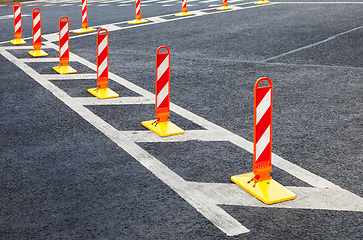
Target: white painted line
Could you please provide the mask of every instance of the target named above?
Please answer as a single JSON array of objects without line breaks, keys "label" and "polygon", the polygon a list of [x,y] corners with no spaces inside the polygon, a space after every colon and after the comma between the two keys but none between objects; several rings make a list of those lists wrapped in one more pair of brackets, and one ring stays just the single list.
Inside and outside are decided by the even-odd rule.
[{"label": "white painted line", "polygon": [[228,5],[233,7],[235,8],[231,9],[232,11],[235,10],[241,10],[242,7],[232,5]]},{"label": "white painted line", "polygon": [[81,104],[84,105],[117,105],[146,104],[154,104],[155,102],[154,98],[142,97],[121,97],[109,99],[99,99],[90,95],[90,97],[83,97],[73,98],[76,100]]},{"label": "white painted line", "polygon": [[291,201],[287,201],[276,204],[266,205],[245,191],[235,184],[231,183],[210,183],[188,182],[191,187],[198,188],[205,195],[215,200],[215,204],[224,205],[237,205],[254,207],[273,208],[309,209],[333,210],[340,211],[350,211],[363,212],[363,198],[360,197],[348,191],[342,189],[338,189],[302,187],[296,187],[288,186],[287,188],[294,192],[297,196],[297,198]]},{"label": "white painted line", "polygon": [[[122,28],[117,26],[113,24],[106,24],[108,25],[104,25],[100,26],[100,28],[104,28],[108,30],[109,31],[114,31],[122,29]],[[72,38],[71,36],[70,38]]]},{"label": "white painted line", "polygon": [[[266,206],[234,184],[223,184],[223,189],[219,189],[216,184],[206,183],[193,183],[187,182],[145,151],[137,146],[134,142],[150,137],[152,141],[159,141],[160,137],[149,131],[134,131],[120,132],[88,110],[83,105],[90,103],[104,105],[116,103],[113,99],[108,101],[91,98],[72,98],[47,80],[49,75],[41,75],[25,64],[23,60],[17,59],[5,50],[10,48],[0,48],[0,53],[15,64],[74,110],[121,147],[169,186],[220,229],[228,235],[235,235],[249,231],[220,208],[216,204],[229,204],[249,206]],[[351,211],[361,211],[362,202],[361,198],[310,172],[278,156],[273,153],[273,165],[286,171],[316,188],[289,188],[297,193],[297,200],[290,201],[274,205],[271,207],[300,208],[312,208],[304,201],[308,198],[313,209],[329,209]],[[185,139],[192,139],[194,134],[204,141],[209,141],[215,137],[225,138],[232,143],[252,153],[253,144],[245,139],[174,104],[171,104],[171,110],[201,126],[209,130],[202,130],[188,131],[185,136],[175,136],[172,141],[185,141]],[[152,104],[154,103],[155,95],[137,86],[114,74],[110,73],[110,78],[146,98]],[[76,55],[71,53],[71,58],[95,70],[96,65]],[[139,104],[140,97],[130,98],[125,102],[137,99],[133,104]],[[58,46],[51,43],[46,44],[58,51]],[[354,207],[346,207],[348,196],[349,202]],[[120,98],[121,104],[126,98]],[[320,202],[314,204],[314,200]]]},{"label": "white painted line", "polygon": [[149,17],[148,20],[158,23],[164,22],[167,21],[167,20],[160,17]]},{"label": "white painted line", "polygon": [[[118,22],[105,25],[97,26],[93,26],[93,28],[106,28],[110,33],[110,31],[114,31],[132,28],[146,26],[160,23],[162,22],[155,22],[153,21],[142,24],[128,25],[129,26],[119,27],[115,25],[123,24],[128,22],[130,21],[121,21],[123,22]],[[197,14],[186,16],[180,18],[176,18],[168,19],[166,22],[176,21],[190,18],[195,17],[208,15],[215,14],[219,14],[224,12],[226,11],[216,11],[218,10],[211,12],[203,12],[204,10],[208,11],[211,8],[208,8],[204,9],[196,10]],[[255,5],[244,7],[240,7],[234,6],[236,7],[230,11],[240,10],[244,10],[254,8],[267,6],[271,6],[278,3],[271,3],[269,4]],[[59,38],[57,33],[54,33],[50,34],[46,34],[41,36],[51,42],[59,41]],[[75,36],[71,36],[70,39],[78,38],[87,36],[97,34],[97,32],[93,32],[89,33]],[[170,14],[158,16],[155,17],[161,18],[173,16],[177,13],[172,13],[174,14]],[[255,2],[245,2],[247,3],[235,4],[238,5],[246,5],[254,3]]]},{"label": "white painted line", "polygon": [[359,30],[363,28],[363,26],[360,26],[341,33],[335,35],[323,40],[306,46],[298,48],[282,54],[266,59],[260,62],[265,62],[273,60],[284,56],[292,54],[299,51],[311,48],[316,46],[330,41],[335,39],[340,36],[347,34],[351,32]]},{"label": "white painted line", "polygon": [[[248,141],[245,139],[204,119],[172,103],[171,104],[171,110],[189,120],[201,126],[206,129],[213,130],[217,133],[223,135],[232,143],[240,147],[253,154],[253,143]],[[294,176],[311,185],[311,186],[325,188],[325,187],[334,188],[339,188],[338,186],[298,166],[272,153],[272,164],[289,173]]]},{"label": "white painted line", "polygon": [[185,130],[184,134],[167,137],[161,137],[154,133],[150,131],[122,131],[121,133],[123,134],[135,142],[181,142],[193,140],[206,141],[211,141],[209,142],[218,141],[230,141],[226,137],[220,134],[213,131],[207,130]]},{"label": "white painted line", "polygon": [[59,41],[59,33],[53,33],[51,34],[43,34],[42,37],[48,41],[51,42]]},{"label": "white painted line", "polygon": [[96,80],[97,79],[97,75],[96,73],[92,74],[79,74],[75,73],[77,74],[53,74],[45,75],[47,74],[42,74],[42,76],[49,80],[67,80],[84,79],[92,79]]},{"label": "white painted line", "polygon": [[[30,50],[35,48],[32,46],[20,45],[16,45],[18,46],[11,46],[7,47],[7,50]],[[10,41],[5,41],[8,42],[10,43]]]},{"label": "white painted line", "polygon": [[207,13],[200,10],[192,10],[191,12],[195,14],[196,16],[200,16],[208,14]]},{"label": "white painted line", "polygon": [[[9,15],[6,15],[0,16],[0,20],[7,19],[13,19],[14,15],[13,17],[13,14]],[[28,17],[31,15],[23,14],[22,13],[22,18],[24,17]]]},{"label": "white painted line", "polygon": [[6,58],[13,63],[45,88],[54,94],[59,99],[65,103],[69,107],[122,148],[151,172],[162,181],[169,186],[198,211],[222,231],[229,236],[232,236],[248,232],[250,231],[213,202],[210,198],[202,194],[196,189],[191,188],[184,179],[172,171],[166,166],[110,125],[85,107],[73,99],[59,88],[40,75],[34,70],[21,61],[16,58],[5,50],[4,48],[0,48],[0,53]]},{"label": "white painted line", "polygon": [[[212,130],[219,134],[224,135],[228,137],[229,141],[253,154],[253,144],[245,139],[233,133],[190,112],[172,103],[171,104],[171,111],[172,111],[206,129]],[[304,181],[312,186],[317,187],[322,187],[337,188],[339,187],[330,182],[284,159],[272,153],[272,163],[279,168]],[[153,94],[122,78],[112,73],[109,73],[109,78],[117,82],[131,90],[143,96],[154,98],[154,94]],[[71,53],[71,57],[77,61],[87,66],[92,69],[96,69],[96,65],[90,62]],[[56,50],[58,46],[50,43],[51,46],[52,44]]]},{"label": "white painted line", "polygon": [[24,62],[59,62],[59,58],[22,58],[24,59],[20,59]]},{"label": "white painted line", "polygon": [[157,3],[163,3],[176,2],[181,2],[177,0],[167,0],[165,1],[157,1]]}]

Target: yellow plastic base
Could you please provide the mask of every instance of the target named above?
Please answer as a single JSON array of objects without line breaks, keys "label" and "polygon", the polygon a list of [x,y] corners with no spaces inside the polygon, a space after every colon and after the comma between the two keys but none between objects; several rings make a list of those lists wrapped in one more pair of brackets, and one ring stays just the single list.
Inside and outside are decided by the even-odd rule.
[{"label": "yellow plastic base", "polygon": [[170,122],[163,122],[156,124],[155,123],[156,120],[149,120],[151,121],[146,121],[142,122],[142,125],[158,135],[162,137],[165,137],[175,135],[183,134],[184,132],[185,131],[174,124],[169,121]]},{"label": "yellow plastic base", "polygon": [[41,50],[34,50],[36,49],[33,50],[28,52],[31,56],[36,57],[48,56],[48,54],[44,51],[40,49]]},{"label": "yellow plastic base", "polygon": [[22,39],[14,39],[10,41],[13,45],[17,45],[26,44],[26,42]]},{"label": "yellow plastic base", "polygon": [[87,28],[82,28],[80,29],[74,30],[73,33],[77,33],[81,34],[82,33],[86,33],[90,32],[97,31],[97,29]]},{"label": "yellow plastic base", "polygon": [[126,23],[131,24],[139,24],[149,22],[149,20],[142,19],[138,20],[137,19]]},{"label": "yellow plastic base", "polygon": [[235,8],[231,6],[224,7],[226,6],[224,6],[220,8],[215,9],[218,10],[229,10]]},{"label": "yellow plastic base", "polygon": [[87,91],[96,97],[100,99],[114,98],[119,97],[119,94],[115,93],[115,92],[108,88],[101,89],[97,88],[92,88],[94,89],[88,89]]},{"label": "yellow plastic base", "polygon": [[253,3],[255,4],[267,4],[271,2],[269,1],[262,1],[258,2]]},{"label": "yellow plastic base", "polygon": [[253,172],[234,176],[230,177],[232,181],[252,195],[266,204],[272,204],[281,202],[294,199],[296,198],[296,195],[291,191],[277,182],[272,179],[259,182],[255,183],[254,181],[249,182],[255,175]]},{"label": "yellow plastic base", "polygon": [[175,16],[180,17],[192,15],[194,15],[194,13],[188,12],[182,12],[180,13],[175,15]]},{"label": "yellow plastic base", "polygon": [[66,74],[77,73],[77,71],[70,66],[68,65],[66,66],[59,66],[53,67],[54,70],[60,74]]}]

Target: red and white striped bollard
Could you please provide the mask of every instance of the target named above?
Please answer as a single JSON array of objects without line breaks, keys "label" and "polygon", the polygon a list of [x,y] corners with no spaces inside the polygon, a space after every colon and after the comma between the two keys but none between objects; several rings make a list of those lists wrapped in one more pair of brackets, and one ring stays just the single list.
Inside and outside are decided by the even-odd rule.
[{"label": "red and white striped bollard", "polygon": [[192,15],[195,13],[189,12],[187,12],[187,0],[182,0],[182,12],[178,14],[174,15],[179,17]]},{"label": "red and white striped bollard", "polygon": [[223,0],[223,6],[219,8],[215,9],[218,10],[227,10],[232,9],[235,7],[228,6],[228,0]]},{"label": "red and white striped bollard", "polygon": [[170,52],[168,48],[166,53],[158,53],[161,49],[160,47],[157,51],[156,64],[157,64],[156,69],[156,98],[155,107],[157,122],[165,122],[170,121],[166,118],[168,118],[170,114]]},{"label": "red and white striped bollard", "polygon": [[98,87],[96,88],[88,89],[88,92],[97,97],[100,99],[119,97],[119,95],[107,87],[108,83],[108,66],[109,56],[108,58],[109,52],[109,38],[108,31],[105,29],[100,29],[97,33],[97,83]]},{"label": "red and white striped bollard", "polygon": [[82,0],[81,6],[82,20],[82,28],[77,30],[74,30],[73,33],[85,33],[90,32],[97,31],[97,29],[93,29],[88,27],[88,15],[87,4],[87,0]]},{"label": "red and white striped bollard", "polygon": [[21,5],[19,2],[15,2],[13,5],[14,19],[14,31],[15,39],[11,40],[10,42],[14,45],[26,44],[26,43],[22,38],[22,28],[21,9]]},{"label": "red and white striped bollard", "polygon": [[[271,80],[268,78],[261,78],[256,82],[254,92],[255,90],[255,97],[254,104],[255,108],[254,125],[254,158],[253,171],[255,174],[254,180],[258,182],[259,181],[263,181],[271,179],[269,175],[272,166],[271,162],[272,142],[272,93],[273,89]],[[267,81],[270,86],[264,87],[258,87],[259,83],[263,81]]]},{"label": "red and white striped bollard", "polygon": [[141,19],[141,0],[135,0],[135,17],[136,19],[132,21],[128,22],[128,24],[137,24],[149,22],[149,20]]},{"label": "red and white striped bollard", "polygon": [[[254,93],[254,108],[255,112],[254,117],[254,137],[253,150],[254,154],[253,161],[253,172],[234,176],[231,177],[231,180],[251,194],[266,204],[271,204],[294,199],[296,198],[296,194],[291,191],[271,178],[269,174],[271,173],[272,163],[272,99],[273,89],[271,80],[268,78],[259,78],[255,84]],[[259,87],[259,84],[264,81],[268,82],[268,86],[263,87]]]},{"label": "red and white striped bollard", "polygon": [[[183,130],[174,124],[170,122],[168,118],[170,114],[170,51],[168,47],[162,46],[157,49],[156,56],[156,87],[155,110],[156,120],[142,122],[142,125],[159,135],[163,137],[180,134],[184,134],[184,130]],[[163,49],[167,51],[163,53],[160,52]]]},{"label": "red and white striped bollard", "polygon": [[48,55],[45,51],[41,50],[42,41],[41,36],[41,12],[39,8],[34,8],[32,12],[32,22],[33,40],[33,44],[34,50],[28,52],[31,56],[35,57],[48,56]]},{"label": "red and white striped bollard", "polygon": [[61,65],[59,66],[53,67],[53,69],[57,72],[61,74],[76,73],[77,71],[70,66],[68,65],[69,61],[69,21],[68,17],[64,16],[60,18],[59,23],[59,56]]}]

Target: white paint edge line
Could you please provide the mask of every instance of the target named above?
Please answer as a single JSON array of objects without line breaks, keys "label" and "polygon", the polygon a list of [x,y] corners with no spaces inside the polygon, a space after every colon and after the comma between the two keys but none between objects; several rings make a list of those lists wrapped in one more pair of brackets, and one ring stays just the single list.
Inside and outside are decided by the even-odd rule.
[{"label": "white paint edge line", "polygon": [[[119,27],[115,25],[117,25],[124,24],[130,21],[125,21],[112,23],[104,25],[94,26],[90,26],[90,28],[100,28],[105,27],[109,32],[126,29],[139,27],[151,25],[160,23],[176,21],[195,17],[209,15],[214,14],[218,14],[226,12],[227,11],[218,11],[216,10],[212,12],[202,12],[205,11],[210,11],[210,8],[204,8],[206,9],[193,10],[199,13],[198,14],[170,19],[165,21],[161,21],[149,22],[141,24],[128,25],[124,27]],[[269,3],[271,4],[254,5],[247,7],[235,7],[234,9],[228,10],[231,11],[242,10],[259,7],[270,6],[279,3]],[[58,37],[56,34],[58,33],[53,33],[49,34],[44,34],[41,36],[51,42],[58,41]],[[93,32],[84,34],[81,35],[71,36],[70,39],[78,38],[97,34],[97,32]],[[162,15],[153,17],[164,19],[162,18],[164,17],[168,17],[173,16],[178,13],[174,13],[172,14]],[[245,3],[235,4],[235,6],[240,5],[254,4],[253,3],[255,2],[243,2]],[[71,32],[73,31],[72,29]]]},{"label": "white paint edge line", "polygon": [[308,171],[304,169],[299,166],[292,163],[273,153],[272,156],[272,164],[277,167],[291,174],[297,178],[304,181],[305,182],[312,186],[319,188],[341,189],[340,187],[323,178]]},{"label": "white paint edge line", "polygon": [[[227,11],[223,11],[203,12],[204,11],[210,11],[211,8],[204,9],[194,10],[199,12],[197,14],[183,17],[175,18],[164,21],[154,21],[142,24],[129,25],[125,27],[119,27],[115,25],[117,25],[126,23],[130,21],[125,21],[112,23],[104,25],[94,26],[88,26],[91,28],[106,28],[109,32],[138,27],[146,26],[161,23],[174,21],[186,19],[194,17],[216,14],[224,13]],[[272,3],[259,5],[255,5],[247,7],[237,7],[237,5],[243,5],[252,4],[255,2],[246,2],[234,5],[235,8],[228,11],[233,11],[242,10],[259,7],[269,6],[274,5],[279,3]],[[58,33],[52,33],[48,34],[43,34],[42,37],[43,38],[50,42],[54,42],[59,41]],[[78,38],[97,34],[97,32],[93,32],[74,36],[70,36],[70,39]],[[164,15],[158,16],[153,17],[155,18],[161,18],[166,17],[173,16],[177,13]],[[7,43],[11,40],[8,41],[0,42],[0,44]],[[26,37],[28,38],[22,38],[25,40],[33,38],[31,37]],[[70,30],[70,32],[74,31],[75,30]]]},{"label": "white paint edge line", "polygon": [[[212,130],[217,133],[221,135],[225,135],[229,141],[253,154],[253,143],[209,121],[195,114],[172,103],[170,103],[171,112],[172,111],[185,118],[208,130]],[[339,188],[336,185],[290,162],[274,154],[272,164],[304,181],[312,186],[317,187],[326,187],[326,186]],[[112,73],[109,73],[109,77],[120,84],[142,96],[150,98],[155,98],[155,95],[120,77]],[[96,70],[96,65],[70,52],[70,56],[75,60],[92,69]],[[49,43],[50,48],[51,46],[58,51],[59,47],[53,43]]]},{"label": "white paint edge line", "polygon": [[58,62],[59,64],[59,58],[23,58],[18,60],[21,60],[19,61],[28,62],[39,62],[37,63],[46,62]]},{"label": "white paint edge line", "polygon": [[205,141],[229,141],[224,136],[212,131],[208,130],[185,130],[185,133],[183,134],[167,137],[161,137],[151,131],[146,130],[144,131],[121,131],[124,135],[131,139],[135,142],[181,142],[194,140]]},{"label": "white paint edge line", "polygon": [[[109,72],[109,78],[132,91],[136,92],[137,93],[142,96],[151,98],[155,97],[153,96],[155,95],[146,90],[128,81],[123,78],[116,75],[111,72]],[[70,57],[71,61],[77,61],[81,63],[91,69],[95,71],[97,71],[97,66],[89,61],[85,59],[80,57],[77,55],[70,52]],[[59,46],[53,43],[49,42],[48,41],[47,46],[56,50],[59,51]]]},{"label": "white paint edge line", "polygon": [[234,183],[210,183],[188,182],[190,186],[198,189],[207,196],[211,197],[215,200],[215,204],[222,205],[234,205],[254,207],[271,208],[309,209],[331,210],[340,211],[348,211],[363,212],[363,198],[360,197],[348,191],[341,189],[318,188],[306,187],[294,187],[290,186],[286,187],[297,195],[296,199],[269,205],[263,203]]},{"label": "white paint edge line", "polygon": [[157,177],[175,191],[191,205],[217,227],[229,236],[237,235],[248,232],[250,231],[218,206],[214,204],[212,200],[194,189],[191,189],[184,179],[172,171],[166,166],[118,131],[110,125],[85,107],[80,104],[60,89],[39,74],[33,69],[28,66],[23,62],[17,59],[3,48],[0,48],[0,53],[7,59],[13,63],[45,88],[54,94],[59,99],[74,111],[100,131],[133,157]]},{"label": "white paint edge line", "polygon": [[360,26],[346,31],[335,35],[321,41],[305,46],[298,48],[282,54],[266,59],[261,61],[262,63],[276,59],[281,57],[295,53],[299,51],[314,47],[315,46],[328,42],[335,39],[340,36],[347,34],[351,32],[359,30],[363,28],[363,26]]},{"label": "white paint edge line", "polygon": [[96,73],[94,74],[43,74],[41,75],[49,80],[67,80],[84,79],[92,79],[96,80],[97,79],[97,75]]},{"label": "white paint edge line", "polygon": [[[33,46],[19,45],[15,45],[17,46],[9,46],[5,48],[8,50],[30,50],[34,49]],[[5,41],[8,43],[10,43],[10,39],[9,41]]]},{"label": "white paint edge line", "polygon": [[150,17],[147,19],[153,22],[158,23],[169,21],[168,20],[160,17]]},{"label": "white paint edge line", "polygon": [[156,101],[152,98],[144,97],[122,97],[106,99],[99,99],[95,97],[78,97],[74,99],[83,105],[126,105],[145,104],[152,104]]},{"label": "white paint edge line", "polygon": [[[0,20],[9,19],[13,19],[14,18],[13,14],[9,15],[6,15],[0,16]],[[22,14],[21,16],[22,18],[24,17],[28,17],[31,15],[26,14]]]}]

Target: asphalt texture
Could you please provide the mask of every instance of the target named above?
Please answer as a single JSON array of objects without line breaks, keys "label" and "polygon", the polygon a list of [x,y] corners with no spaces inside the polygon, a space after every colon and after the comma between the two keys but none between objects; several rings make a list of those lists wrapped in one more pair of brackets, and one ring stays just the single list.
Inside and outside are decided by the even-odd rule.
[{"label": "asphalt texture", "polygon": [[[109,71],[151,92],[155,92],[155,51],[160,46],[169,46],[171,53],[171,102],[248,140],[253,141],[253,84],[261,77],[269,77],[273,83],[273,153],[363,198],[363,110],[363,64],[362,60],[363,3],[343,3],[306,3],[279,1],[281,4],[225,12],[109,32]],[[0,239],[363,239],[363,212],[307,209],[265,208],[225,205],[220,207],[251,231],[230,238],[169,187],[121,148],[6,58],[0,54],[0,95],[1,99],[0,130]],[[231,176],[252,171],[252,154],[228,142],[206,141],[194,141],[163,143],[139,143],[137,144],[187,181],[214,183],[230,183]],[[42,1],[22,2],[23,24],[23,38],[29,38],[26,45],[31,47],[31,11],[35,6],[42,9],[42,34],[57,33],[59,17],[66,15],[70,20],[70,29],[80,28],[80,3],[53,4]],[[85,106],[118,130],[144,130],[140,122],[154,118],[153,105],[131,105]],[[121,22],[135,19],[133,3],[89,1],[89,26]],[[87,35],[70,40],[70,51],[96,65],[96,35]],[[90,80],[51,81],[71,97],[88,97],[87,89],[94,86]],[[181,12],[181,3],[172,2],[163,7],[161,3],[152,2],[142,5],[142,18],[146,18]],[[286,186],[309,187],[307,183],[274,166],[272,178]],[[0,18],[0,48],[13,46],[7,41],[13,39],[13,18]],[[202,130],[202,127],[172,112],[170,119],[185,130]],[[56,74],[52,69],[57,63],[26,63],[40,74]],[[191,1],[188,11],[208,8],[212,11],[223,2]],[[131,97],[139,95],[111,80],[109,87],[123,96]],[[12,3],[0,4],[0,16],[12,15]],[[81,73],[96,73],[91,69],[78,62],[69,63]],[[29,58],[27,50],[9,50],[16,58]],[[47,49],[53,59],[58,57],[58,51]]]}]

